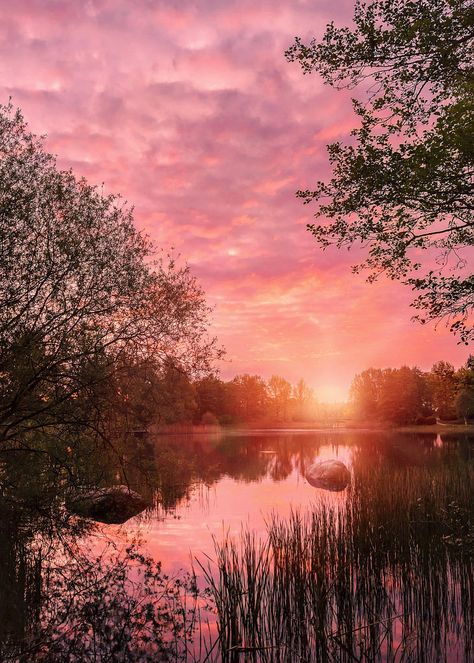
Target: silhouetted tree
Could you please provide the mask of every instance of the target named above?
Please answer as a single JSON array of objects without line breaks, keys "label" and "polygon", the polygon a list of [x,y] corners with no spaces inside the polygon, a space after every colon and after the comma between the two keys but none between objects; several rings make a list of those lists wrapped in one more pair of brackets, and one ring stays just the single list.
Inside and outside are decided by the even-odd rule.
[{"label": "silhouetted tree", "polygon": [[246,421],[251,421],[262,417],[267,414],[269,400],[266,383],[260,376],[256,375],[243,374],[237,376],[227,384],[229,402],[230,414],[239,420]]},{"label": "silhouetted tree", "polygon": [[[474,276],[464,269],[469,265],[459,251],[474,242],[472,182],[474,167],[472,132],[474,117],[474,9],[470,0],[373,0],[367,3],[356,0],[353,27],[336,28],[333,22],[328,25],[321,39],[305,44],[298,38],[286,53],[288,60],[300,62],[304,73],[318,72],[326,83],[337,88],[359,87],[368,92],[368,102],[352,101],[360,125],[353,130],[350,144],[334,143],[327,147],[334,177],[328,182],[318,182],[314,190],[299,191],[298,195],[307,203],[316,200],[319,204],[317,216],[324,220],[308,227],[321,247],[358,245],[361,241],[368,249],[368,258],[354,270],[370,269],[369,280],[374,280],[382,272],[420,292],[413,305],[422,311],[421,321],[448,318],[452,329],[466,343],[474,337],[470,318],[474,304]],[[439,263],[453,267],[443,274],[431,265],[433,249],[440,254]],[[424,262],[420,257],[422,250],[431,250]],[[425,262],[423,275],[415,274]]]},{"label": "silhouetted tree", "polygon": [[210,375],[198,380],[195,384],[197,407],[196,415],[199,422],[208,413],[214,415],[217,419],[228,414],[228,402],[226,384],[214,375]]},{"label": "silhouetted tree", "polygon": [[457,377],[459,384],[459,392],[455,403],[458,416],[463,419],[467,424],[467,419],[474,419],[474,367],[471,354],[464,366],[457,373]]},{"label": "silhouetted tree", "polygon": [[369,369],[355,376],[351,389],[351,397],[354,411],[358,417],[374,420],[380,420],[403,424],[414,423],[419,416],[429,412],[431,408],[431,396],[426,375],[417,368],[410,368],[405,366],[398,369]]},{"label": "silhouetted tree", "polygon": [[0,114],[0,440],[16,439],[21,432],[67,423],[70,418],[87,427],[100,408],[100,399],[119,367],[127,363],[140,367],[149,360],[162,367],[170,363],[189,373],[203,369],[207,371],[214,354],[214,342],[206,337],[207,310],[203,293],[187,268],[178,267],[172,259],[152,258],[155,249],[150,241],[135,229],[131,211],[117,196],[107,195],[71,173],[59,170],[53,157],[44,151],[42,141],[29,132],[20,112],[2,105]]},{"label": "silhouetted tree", "polygon": [[294,411],[294,418],[297,420],[303,420],[314,419],[317,413],[317,403],[313,389],[308,386],[303,379],[300,379],[293,389]]},{"label": "silhouetted tree", "polygon": [[398,369],[388,369],[384,371],[384,376],[379,413],[382,419],[401,424],[407,424],[414,423],[419,416],[425,414],[431,406],[428,386],[424,374],[416,367],[412,368],[405,366]]},{"label": "silhouetted tree", "polygon": [[284,420],[288,418],[290,401],[292,392],[292,386],[287,380],[279,376],[273,375],[268,382],[268,391],[271,401],[271,406],[277,418]]},{"label": "silhouetted tree", "polygon": [[361,418],[376,419],[380,413],[380,405],[382,398],[383,380],[384,378],[382,369],[369,368],[354,377],[351,387],[351,399],[353,403],[356,415]]},{"label": "silhouetted tree", "polygon": [[444,419],[455,418],[456,412],[455,402],[459,388],[459,382],[453,365],[448,362],[440,361],[434,364],[429,375],[429,381],[434,409],[439,417]]}]

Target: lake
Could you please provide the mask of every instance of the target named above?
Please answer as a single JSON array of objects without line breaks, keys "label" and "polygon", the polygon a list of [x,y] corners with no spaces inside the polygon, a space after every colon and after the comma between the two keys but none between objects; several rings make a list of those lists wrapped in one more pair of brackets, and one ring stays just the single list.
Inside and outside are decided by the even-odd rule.
[{"label": "lake", "polygon": [[[172,650],[136,648],[137,654],[98,655],[99,648],[82,660],[140,660],[265,661],[360,661],[467,662],[473,659],[474,576],[472,571],[474,444],[468,436],[333,430],[312,431],[276,430],[159,436],[145,441],[129,441],[116,466],[97,458],[84,464],[83,472],[92,468],[103,484],[123,482],[124,472],[131,487],[147,497],[153,506],[121,525],[98,524],[72,518],[58,509],[57,480],[40,500],[30,482],[28,498],[4,506],[1,554],[5,575],[0,579],[4,617],[1,633],[3,660],[35,660],[18,657],[24,640],[32,651],[39,652],[31,625],[35,619],[44,633],[61,612],[56,604],[68,593],[75,592],[89,571],[96,575],[82,596],[100,585],[95,566],[82,562],[81,578],[63,580],[73,558],[95,555],[108,564],[99,581],[109,583],[97,593],[97,601],[118,588],[117,564],[131,542],[135,542],[141,554],[161,563],[160,571],[174,578],[194,566],[199,591],[208,586],[206,598],[198,597],[195,602],[206,625],[205,645],[196,645],[196,628],[190,645]],[[315,459],[341,459],[351,471],[351,484],[340,492],[311,487],[305,475]],[[50,640],[36,660],[80,660],[77,651],[59,644],[65,629],[51,629]],[[45,579],[54,565],[62,568],[56,596]],[[130,573],[140,590],[140,560],[134,558]],[[4,472],[22,475],[16,464],[5,465]],[[76,622],[91,610],[74,598],[81,611]],[[63,514],[57,523],[47,526],[52,512]],[[125,587],[119,603],[132,592]],[[44,467],[37,483],[46,476]]]}]

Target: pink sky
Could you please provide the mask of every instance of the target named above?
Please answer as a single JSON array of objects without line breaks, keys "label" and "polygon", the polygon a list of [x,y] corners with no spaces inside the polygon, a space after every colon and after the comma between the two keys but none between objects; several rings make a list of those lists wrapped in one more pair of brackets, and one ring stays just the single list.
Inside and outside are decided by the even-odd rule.
[{"label": "pink sky", "polygon": [[0,72],[1,100],[21,107],[34,132],[47,134],[47,148],[58,155],[60,164],[122,196],[135,205],[136,222],[165,248],[173,247],[190,263],[214,307],[212,330],[227,349],[227,360],[220,369],[225,379],[242,372],[283,375],[293,382],[303,376],[323,400],[345,396],[353,374],[369,366],[415,364],[424,369],[442,357],[460,366],[469,354],[443,327],[422,327],[411,322],[410,293],[397,283],[381,282],[372,286],[349,271],[355,255],[333,250],[321,253],[305,229],[314,212],[293,195],[328,173],[325,143],[346,136],[354,122],[348,96],[323,86],[316,76],[304,77],[297,66],[286,62],[283,52],[297,34],[305,38],[320,34],[327,20],[348,21],[352,13],[352,0],[259,0],[202,0],[198,2],[147,0],[9,0],[0,0]]}]

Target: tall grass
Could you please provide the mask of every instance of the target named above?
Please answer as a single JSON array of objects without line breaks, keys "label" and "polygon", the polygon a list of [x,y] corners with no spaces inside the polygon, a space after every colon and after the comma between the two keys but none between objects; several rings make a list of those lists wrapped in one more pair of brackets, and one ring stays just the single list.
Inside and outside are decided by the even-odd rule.
[{"label": "tall grass", "polygon": [[247,531],[236,541],[228,538],[216,545],[216,564],[202,564],[218,615],[218,645],[209,659],[230,662],[244,661],[276,663],[304,661],[331,662],[398,662],[429,663],[473,660],[474,579],[470,559],[472,552],[472,466],[465,464],[454,468],[442,467],[432,470],[414,467],[391,471],[389,481],[385,471],[356,467],[354,483],[348,495],[345,507],[337,508],[321,504],[305,513],[295,512],[286,520],[273,515],[268,524],[268,536],[262,541]]}]

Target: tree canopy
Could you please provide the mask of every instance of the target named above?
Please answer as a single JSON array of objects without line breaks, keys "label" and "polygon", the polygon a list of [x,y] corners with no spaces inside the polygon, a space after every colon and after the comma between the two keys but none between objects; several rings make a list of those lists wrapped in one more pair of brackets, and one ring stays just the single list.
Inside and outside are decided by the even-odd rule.
[{"label": "tree canopy", "polygon": [[331,22],[322,37],[306,44],[298,37],[286,53],[288,60],[299,62],[304,73],[318,72],[326,83],[336,88],[358,88],[361,93],[352,103],[359,123],[347,143],[337,142],[328,146],[329,160],[333,170],[332,179],[297,193],[305,203],[318,202],[317,222],[308,227],[320,246],[350,247],[359,243],[367,249],[366,259],[354,267],[355,272],[368,267],[371,281],[383,273],[406,284],[417,293],[413,305],[421,312],[416,316],[421,322],[444,319],[466,345],[473,337],[474,275],[468,270],[474,239],[473,199],[474,149],[473,137],[474,119],[474,9],[470,0],[377,0],[367,3],[356,0],[353,26],[338,28]]},{"label": "tree canopy", "polygon": [[108,195],[69,172],[58,169],[55,158],[44,150],[43,142],[30,132],[20,112],[9,106],[0,107],[0,439],[13,439],[20,431],[55,425],[92,425],[102,402],[113,403],[110,393],[118,373],[134,364],[160,367],[173,365],[190,374],[208,371],[215,353],[215,342],[207,336],[208,309],[202,291],[187,267],[179,267],[172,259],[160,255],[150,240],[135,228],[131,209],[116,195]]},{"label": "tree canopy", "polygon": [[474,389],[474,373],[471,357],[464,366],[457,370],[449,363],[445,361],[436,362],[429,372],[423,372],[417,367],[386,368],[382,369],[369,368],[354,377],[351,387],[351,404],[352,412],[357,418],[401,424],[433,424],[437,419],[454,421],[460,418],[466,422],[473,417]]}]

